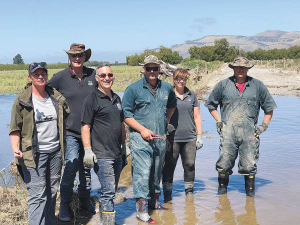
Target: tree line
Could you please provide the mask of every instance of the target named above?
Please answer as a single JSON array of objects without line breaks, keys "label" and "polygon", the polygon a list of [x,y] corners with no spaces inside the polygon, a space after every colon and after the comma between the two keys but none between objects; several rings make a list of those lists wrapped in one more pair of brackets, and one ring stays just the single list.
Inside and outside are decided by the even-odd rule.
[{"label": "tree line", "polygon": [[158,57],[158,59],[171,64],[176,64],[180,63],[183,59],[183,57],[179,55],[180,54],[176,51],[172,51],[172,49],[164,47],[165,46],[160,46],[159,50],[157,51],[148,49],[144,50],[144,52],[140,54],[135,53],[134,55],[128,56],[126,58],[126,64],[132,66],[137,66],[144,62],[145,57],[149,55],[154,55]]}]

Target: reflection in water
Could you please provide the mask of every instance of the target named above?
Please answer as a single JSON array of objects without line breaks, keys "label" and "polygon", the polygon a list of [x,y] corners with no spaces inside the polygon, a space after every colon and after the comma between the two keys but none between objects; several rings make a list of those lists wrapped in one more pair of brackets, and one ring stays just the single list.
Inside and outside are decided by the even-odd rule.
[{"label": "reflection in water", "polygon": [[235,215],[234,211],[231,209],[231,205],[229,200],[227,194],[219,196],[219,205],[217,206],[218,212],[215,212],[215,222],[216,224],[229,225],[258,225],[256,217],[256,212],[254,198],[248,197],[246,197],[246,202],[245,207],[246,213],[241,214],[236,216]]}]

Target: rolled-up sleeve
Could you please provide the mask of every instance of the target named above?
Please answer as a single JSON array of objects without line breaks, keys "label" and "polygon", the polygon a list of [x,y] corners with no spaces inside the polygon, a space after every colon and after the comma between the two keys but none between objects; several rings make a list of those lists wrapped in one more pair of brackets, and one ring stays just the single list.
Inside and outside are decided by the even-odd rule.
[{"label": "rolled-up sleeve", "polygon": [[135,93],[130,86],[125,90],[122,101],[122,106],[125,119],[126,118],[133,118],[134,116],[134,109],[135,97]]}]

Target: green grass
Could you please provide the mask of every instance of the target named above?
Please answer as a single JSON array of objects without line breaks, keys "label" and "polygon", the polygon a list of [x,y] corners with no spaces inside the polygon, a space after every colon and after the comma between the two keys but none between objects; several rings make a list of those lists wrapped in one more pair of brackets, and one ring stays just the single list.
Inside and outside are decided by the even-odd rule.
[{"label": "green grass", "polygon": [[[28,82],[28,70],[13,70],[11,71],[0,71],[0,94],[17,94],[21,93]],[[112,69],[115,76],[115,80],[112,89],[117,92],[124,91],[128,85],[140,79],[139,71],[143,68],[139,66],[139,67],[128,66],[124,66],[112,66]],[[62,69],[49,69],[48,72],[49,75],[48,78],[49,79],[56,73]]]}]

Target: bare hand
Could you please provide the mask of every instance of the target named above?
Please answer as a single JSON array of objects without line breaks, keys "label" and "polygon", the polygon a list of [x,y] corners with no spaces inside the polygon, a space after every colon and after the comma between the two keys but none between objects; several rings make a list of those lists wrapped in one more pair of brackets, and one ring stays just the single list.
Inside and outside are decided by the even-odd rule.
[{"label": "bare hand", "polygon": [[145,129],[142,130],[141,133],[140,133],[143,138],[148,141],[152,140],[155,138],[151,135],[154,133],[150,130],[145,128]]},{"label": "bare hand", "polygon": [[21,151],[18,149],[14,150],[13,149],[14,155],[14,157],[18,159],[23,157],[23,155],[22,151]]}]

